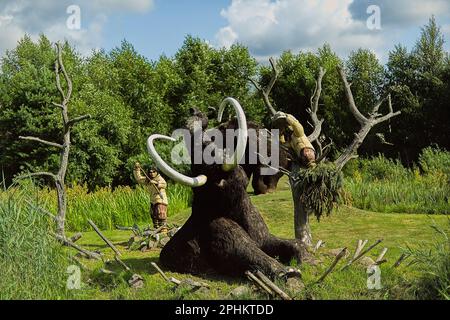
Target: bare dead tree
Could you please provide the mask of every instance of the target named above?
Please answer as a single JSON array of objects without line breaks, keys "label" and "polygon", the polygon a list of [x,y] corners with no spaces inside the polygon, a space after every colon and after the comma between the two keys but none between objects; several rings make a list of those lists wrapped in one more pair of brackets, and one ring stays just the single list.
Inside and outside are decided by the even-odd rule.
[{"label": "bare dead tree", "polygon": [[[71,141],[71,130],[73,126],[82,121],[90,118],[90,115],[85,115],[70,119],[68,107],[72,94],[73,87],[71,79],[66,70],[63,61],[61,44],[56,43],[57,57],[55,61],[55,68],[56,84],[58,91],[61,96],[61,103],[53,103],[54,106],[60,108],[62,117],[63,131],[62,133],[63,139],[62,143],[58,143],[44,140],[37,137],[25,136],[20,136],[19,139],[36,142],[59,149],[60,153],[60,159],[59,168],[57,173],[45,172],[37,172],[23,175],[17,178],[21,179],[29,177],[42,176],[50,177],[55,183],[57,194],[57,201],[58,209],[55,217],[56,225],[56,234],[58,238],[65,239],[65,223],[67,207],[67,196],[65,188],[65,179],[67,171]],[[66,84],[66,90],[64,90],[61,81],[61,74]]]},{"label": "bare dead tree", "polygon": [[[344,85],[345,92],[349,105],[349,109],[361,126],[359,132],[355,134],[355,138],[352,142],[344,151],[335,162],[338,169],[342,169],[349,160],[357,157],[357,151],[372,128],[377,125],[401,114],[401,111],[395,112],[393,110],[392,103],[390,94],[383,98],[373,107],[372,111],[367,117],[362,114],[357,107],[351,90],[351,86],[348,82],[345,72],[342,67],[338,67],[338,71]],[[389,113],[385,115],[378,114],[381,105],[387,100],[388,103]]]},{"label": "bare dead tree", "polygon": [[[342,170],[346,163],[357,156],[357,151],[372,128],[377,125],[399,115],[402,112],[394,112],[390,94],[379,101],[373,108],[371,113],[367,116],[363,115],[357,107],[351,90],[351,86],[348,82],[344,71],[342,67],[338,67],[338,71],[344,85],[346,97],[347,97],[350,111],[361,125],[359,132],[355,133],[355,137],[353,141],[338,158],[334,163],[338,171]],[[324,120],[318,118],[319,103],[322,92],[322,81],[327,71],[320,66],[313,93],[310,99],[310,106],[307,110],[311,118],[313,131],[308,137],[311,143],[317,144],[317,163],[325,159],[327,153],[330,149],[331,143],[322,148],[322,127]],[[294,226],[296,238],[308,245],[312,247],[312,239],[309,224],[309,214],[304,205],[294,196]],[[249,79],[262,96],[266,107],[273,116],[276,112],[271,103],[269,96],[280,74],[280,72],[274,59],[270,58],[270,62],[272,69],[272,76],[267,88],[262,88],[255,80]],[[387,101],[389,112],[385,115],[379,114],[379,108]],[[300,167],[301,165],[295,161],[296,157],[291,157],[293,161],[293,167]],[[291,189],[293,187],[291,182]]]}]

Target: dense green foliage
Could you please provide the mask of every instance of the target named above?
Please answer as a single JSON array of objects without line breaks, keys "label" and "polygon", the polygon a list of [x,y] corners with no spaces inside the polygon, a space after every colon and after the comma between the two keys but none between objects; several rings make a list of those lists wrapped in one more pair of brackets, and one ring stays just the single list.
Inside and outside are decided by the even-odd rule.
[{"label": "dense green foliage", "polygon": [[359,208],[379,212],[394,212],[440,214],[450,214],[450,184],[449,163],[450,153],[436,149],[426,148],[421,154],[419,159],[420,167],[415,167],[411,169],[404,167],[400,162],[387,159],[380,155],[371,159],[363,159],[353,160],[345,169],[346,177],[344,181],[345,202]]},{"label": "dense green foliage", "polygon": [[[225,96],[233,96],[241,102],[249,119],[268,125],[268,115],[261,98],[247,80],[252,77],[265,86],[270,78],[270,68],[266,65],[259,65],[244,46],[236,45],[228,49],[215,49],[200,39],[188,36],[183,45],[173,57],[162,56],[156,61],[150,61],[141,55],[126,41],[109,52],[100,51],[84,58],[69,44],[64,45],[64,61],[74,83],[74,94],[69,110],[72,117],[89,112],[93,118],[76,126],[73,131],[73,144],[67,182],[71,185],[86,183],[90,191],[100,187],[132,184],[132,164],[137,160],[149,164],[149,159],[145,151],[145,139],[154,132],[169,134],[184,123],[189,107],[195,106],[206,112],[210,106],[216,107]],[[344,61],[326,44],[315,52],[284,52],[277,62],[282,71],[271,95],[275,108],[294,114],[305,124],[309,119],[307,112],[319,67],[324,67],[327,71],[324,79],[319,116],[325,119],[323,133],[335,142],[335,151],[339,151],[350,142],[359,125],[350,113],[336,66],[341,65],[345,67],[357,103],[363,113],[368,113],[374,103],[388,92],[392,92],[394,109],[402,111],[402,115],[374,129],[367,138],[361,149],[362,154],[373,155],[381,152],[410,166],[417,162],[420,150],[434,143],[444,150],[450,148],[448,136],[450,89],[450,59],[444,50],[442,33],[432,17],[414,48],[410,52],[400,45],[391,52],[385,67],[370,50],[357,49]],[[60,142],[61,124],[59,110],[51,104],[59,101],[53,70],[55,51],[48,39],[43,35],[36,43],[26,36],[3,57],[0,72],[0,165],[8,185],[19,171],[54,170],[58,160],[57,150],[33,142],[18,140],[19,135],[40,137],[47,140]],[[384,132],[386,141],[395,145],[383,144],[375,133]],[[162,144],[158,146],[163,155],[168,155],[170,148]],[[383,105],[380,111],[385,112],[387,107]],[[308,134],[312,129],[305,125]]]}]

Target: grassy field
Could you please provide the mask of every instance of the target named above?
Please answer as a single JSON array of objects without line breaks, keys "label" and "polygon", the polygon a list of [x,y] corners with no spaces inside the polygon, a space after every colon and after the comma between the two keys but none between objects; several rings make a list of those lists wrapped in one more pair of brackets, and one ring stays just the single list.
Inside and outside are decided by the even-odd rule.
[{"label": "grassy field", "polygon": [[[289,293],[299,299],[409,299],[414,297],[413,288],[410,284],[420,275],[414,265],[409,266],[406,262],[396,270],[392,265],[406,247],[431,247],[434,240],[435,233],[431,226],[435,221],[439,226],[448,223],[448,217],[441,215],[432,216],[411,214],[389,214],[364,211],[342,206],[329,217],[323,218],[321,222],[312,221],[313,239],[326,241],[326,245],[317,256],[318,262],[317,266],[307,265],[301,266],[305,288],[298,292]],[[151,266],[151,262],[158,263],[159,249],[144,253],[127,251],[122,244],[130,238],[130,231],[105,231],[105,235],[116,244],[123,254],[123,261],[132,268],[132,272],[140,274],[146,282],[143,289],[130,289],[126,281],[127,275],[120,273],[121,268],[114,262],[107,268],[119,272],[116,276],[101,274],[98,270],[103,267],[103,262],[93,261],[83,261],[90,271],[83,271],[83,288],[70,293],[73,298],[80,299],[225,299],[233,288],[243,285],[250,285],[246,279],[239,280],[222,278],[212,275],[205,275],[200,278],[212,286],[208,292],[201,291],[191,292],[184,290],[174,290],[173,286],[162,279]],[[383,238],[383,242],[368,255],[375,258],[384,247],[389,248],[386,257],[389,261],[381,266],[381,279],[383,290],[368,290],[366,284],[367,279],[366,268],[358,264],[344,271],[335,271],[320,285],[313,283],[331,263],[332,258],[326,254],[332,249],[348,247],[352,254],[358,239],[369,239],[369,244]],[[272,233],[280,237],[293,238],[293,211],[291,197],[286,181],[281,181],[278,191],[274,194],[252,197],[252,201],[260,210]],[[100,250],[108,257],[113,258],[112,252],[94,232],[85,232],[79,243],[92,250]],[[170,217],[170,223],[182,224],[190,214],[190,209],[185,209]],[[259,299],[267,297],[253,293],[241,298]],[[181,280],[186,277],[199,278],[175,273],[167,273]]]}]

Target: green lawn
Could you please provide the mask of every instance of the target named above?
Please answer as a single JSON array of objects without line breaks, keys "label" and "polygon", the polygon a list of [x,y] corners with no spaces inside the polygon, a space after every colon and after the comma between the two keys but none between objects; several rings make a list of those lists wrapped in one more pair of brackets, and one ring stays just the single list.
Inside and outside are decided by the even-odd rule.
[{"label": "green lawn", "polygon": [[[400,299],[411,298],[407,282],[418,275],[413,266],[409,266],[406,262],[399,268],[395,269],[391,266],[401,254],[401,248],[408,246],[416,247],[420,245],[430,246],[434,238],[434,233],[431,227],[433,220],[439,224],[445,224],[448,218],[440,215],[433,216],[406,214],[387,214],[370,212],[342,206],[329,217],[323,218],[321,222],[311,221],[314,240],[320,239],[326,242],[326,247],[321,249],[316,266],[302,264],[303,280],[307,287],[299,292],[289,292],[298,299]],[[233,288],[242,285],[250,285],[245,279],[226,279],[217,276],[205,275],[200,279],[210,284],[211,288],[208,292],[190,292],[174,289],[173,285],[165,282],[149,263],[158,262],[159,250],[144,253],[127,251],[122,243],[129,239],[131,232],[125,231],[105,231],[104,233],[123,253],[123,261],[131,267],[133,272],[142,275],[146,283],[142,289],[130,289],[124,280],[127,276],[122,273],[117,276],[99,274],[98,269],[104,266],[102,262],[83,260],[89,270],[83,271],[83,288],[75,293],[75,298],[92,299],[224,299]],[[339,267],[320,286],[313,283],[333,261],[326,253],[331,249],[348,247],[352,254],[358,239],[369,239],[369,245],[378,239],[383,239],[382,243],[367,255],[375,258],[384,247],[389,248],[386,257],[388,262],[381,266],[382,290],[368,290],[366,285],[367,277],[365,266],[357,264],[345,271],[339,271]],[[293,238],[293,210],[290,192],[285,181],[280,181],[279,190],[274,194],[252,197],[252,201],[259,209],[272,232],[279,237]],[[112,252],[94,232],[86,232],[78,243],[90,249],[102,251],[106,257],[113,258]],[[187,218],[191,211],[186,210],[170,216],[170,222],[181,225]],[[169,275],[181,279],[188,277],[196,279],[201,278],[166,271]],[[108,269],[120,272],[120,268],[115,262],[105,267]],[[266,297],[255,293],[242,298],[264,298]]]}]

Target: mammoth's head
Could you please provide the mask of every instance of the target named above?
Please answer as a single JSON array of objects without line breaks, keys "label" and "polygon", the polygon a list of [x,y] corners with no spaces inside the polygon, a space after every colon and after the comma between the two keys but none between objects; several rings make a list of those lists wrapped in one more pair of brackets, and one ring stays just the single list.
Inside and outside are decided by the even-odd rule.
[{"label": "mammoth's head", "polygon": [[[209,164],[196,165],[197,170],[193,170],[197,176],[191,177],[184,175],[174,169],[161,158],[154,147],[154,140],[160,139],[176,142],[174,138],[157,134],[150,136],[147,141],[147,145],[148,151],[156,166],[166,175],[175,181],[191,187],[199,187],[204,185],[207,181],[209,175],[214,175],[214,181],[221,175],[220,172],[226,173],[231,171],[237,167],[240,161],[244,156],[248,138],[247,123],[244,111],[238,101],[232,98],[226,98],[221,104],[218,111],[218,118],[219,124],[222,120],[222,116],[225,108],[229,103],[234,108],[238,124],[237,135],[237,143],[233,155],[226,157],[221,165]],[[193,133],[195,121],[201,121],[201,125],[203,132],[206,128],[208,123],[208,117],[204,115],[198,110],[192,107],[190,117],[187,122],[188,129]],[[202,143],[202,149],[206,145]],[[223,157],[223,150],[220,150]]]}]

